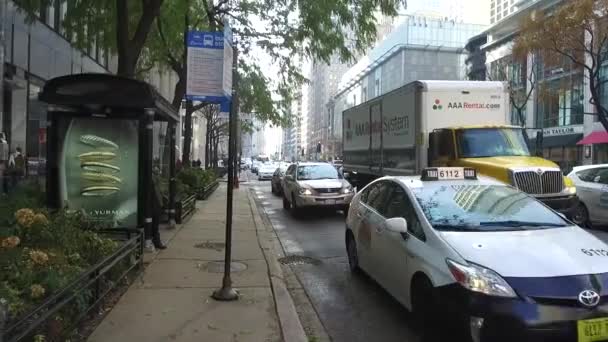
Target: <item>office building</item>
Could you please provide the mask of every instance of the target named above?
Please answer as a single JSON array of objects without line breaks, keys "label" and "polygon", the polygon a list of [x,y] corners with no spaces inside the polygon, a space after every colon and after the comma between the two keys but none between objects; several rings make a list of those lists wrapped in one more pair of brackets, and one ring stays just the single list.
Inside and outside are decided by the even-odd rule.
[{"label": "office building", "polygon": [[[543,148],[540,152],[544,157],[557,163],[566,174],[575,165],[608,162],[608,135],[596,116],[586,114],[596,112],[595,107],[589,101],[591,97],[587,79],[582,68],[565,64],[561,66],[543,65],[538,55],[530,54],[524,62],[513,62],[511,49],[521,21],[536,11],[550,12],[561,4],[562,0],[538,0],[515,3],[517,9],[507,17],[494,24],[481,34],[472,38],[467,45],[478,46],[479,50],[470,48],[467,69],[471,71],[470,75],[479,75],[484,74],[498,80],[500,76],[500,69],[507,67],[511,71],[507,74],[528,75],[532,72],[536,75],[533,83],[528,76],[509,81],[512,91],[532,93],[523,111],[526,126],[533,140],[539,131],[543,132],[542,147],[533,144],[533,148]],[[594,134],[595,144],[579,145],[583,138]],[[485,58],[485,70],[480,70],[478,61]],[[513,108],[512,109],[512,123],[519,124]],[[485,56],[479,55],[480,50]]]},{"label": "office building", "polygon": [[[67,9],[67,3],[62,1],[51,1],[49,6],[41,10],[36,19],[32,20],[28,19],[24,11],[19,10],[13,1],[0,2],[6,4],[5,11],[0,19],[0,25],[2,32],[4,52],[3,68],[0,108],[0,135],[5,137],[0,143],[1,149],[14,151],[19,147],[27,160],[26,171],[29,177],[44,177],[46,157],[46,136],[47,116],[45,104],[38,100],[38,95],[47,80],[61,76],[80,73],[112,73],[116,71],[116,58],[105,48],[94,43],[99,32],[94,32],[88,41],[91,43],[83,49],[76,48],[67,37],[63,22]],[[172,99],[174,86],[177,80],[175,74],[151,70],[147,79],[168,100]],[[159,139],[165,141],[166,124],[155,123],[155,159],[160,157]],[[6,153],[0,156],[0,172],[6,165]]]},{"label": "office building", "polygon": [[494,24],[509,16],[511,14],[515,12],[520,8],[524,6],[529,2],[536,1],[534,0],[490,0],[490,24]]}]

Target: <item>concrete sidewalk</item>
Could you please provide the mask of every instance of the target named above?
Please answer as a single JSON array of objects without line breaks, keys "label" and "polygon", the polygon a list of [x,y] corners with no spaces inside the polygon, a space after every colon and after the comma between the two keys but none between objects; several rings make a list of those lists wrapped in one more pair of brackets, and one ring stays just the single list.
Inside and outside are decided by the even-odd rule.
[{"label": "concrete sidewalk", "polygon": [[274,248],[276,238],[271,228],[264,225],[245,184],[235,191],[233,225],[233,284],[242,297],[236,302],[216,302],[209,295],[222,284],[224,250],[226,187],[224,182],[208,200],[197,202],[197,210],[192,218],[174,232],[164,232],[174,235],[168,242],[168,248],[156,254],[150,261],[143,274],[129,289],[88,339],[92,342],[111,341],[207,341],[213,342],[230,341],[307,341],[293,304],[285,286]]}]

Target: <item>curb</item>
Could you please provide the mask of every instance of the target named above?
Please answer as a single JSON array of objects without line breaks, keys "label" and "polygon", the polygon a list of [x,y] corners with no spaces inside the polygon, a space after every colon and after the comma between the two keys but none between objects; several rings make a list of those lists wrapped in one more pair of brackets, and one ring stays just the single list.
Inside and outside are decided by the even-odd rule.
[{"label": "curb", "polygon": [[[277,249],[278,239],[274,233],[273,229],[264,222],[260,214],[257,204],[253,198],[251,191],[247,189],[247,194],[251,210],[253,215],[258,241],[267,263],[270,281],[283,338],[284,342],[307,342],[308,338],[304,330],[292,299],[290,293],[288,292],[282,269],[279,263],[277,256],[283,253]],[[265,238],[261,238],[260,234],[263,234]]]}]

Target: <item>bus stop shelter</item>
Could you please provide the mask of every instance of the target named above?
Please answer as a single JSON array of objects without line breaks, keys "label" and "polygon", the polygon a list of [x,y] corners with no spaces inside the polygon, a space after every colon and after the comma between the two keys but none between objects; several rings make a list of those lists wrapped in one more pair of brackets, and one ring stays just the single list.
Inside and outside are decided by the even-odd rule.
[{"label": "bus stop shelter", "polygon": [[174,220],[175,208],[175,131],[179,116],[175,109],[150,85],[141,81],[105,74],[79,74],[50,79],[38,97],[48,105],[46,188],[49,208],[64,208],[81,211],[89,219],[107,227],[134,228],[145,228],[146,238],[151,237],[153,207],[153,170],[154,122],[167,122],[169,190],[169,218]]}]

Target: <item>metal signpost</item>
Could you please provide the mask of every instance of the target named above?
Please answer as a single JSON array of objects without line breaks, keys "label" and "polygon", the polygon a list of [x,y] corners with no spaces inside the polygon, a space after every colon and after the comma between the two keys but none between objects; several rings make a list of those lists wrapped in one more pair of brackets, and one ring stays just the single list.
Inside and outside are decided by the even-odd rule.
[{"label": "metal signpost", "polygon": [[230,105],[229,122],[229,146],[228,179],[226,218],[224,274],[221,288],[212,293],[212,298],[222,301],[229,301],[238,299],[238,294],[232,286],[231,275],[232,220],[233,208],[233,191],[235,183],[236,131],[238,116],[238,99],[236,91],[237,73],[237,53],[232,50],[232,34],[229,26],[226,22],[224,32],[211,32],[189,31],[187,39],[187,90],[186,95],[187,99],[221,104],[221,108],[226,108],[226,104]]}]

